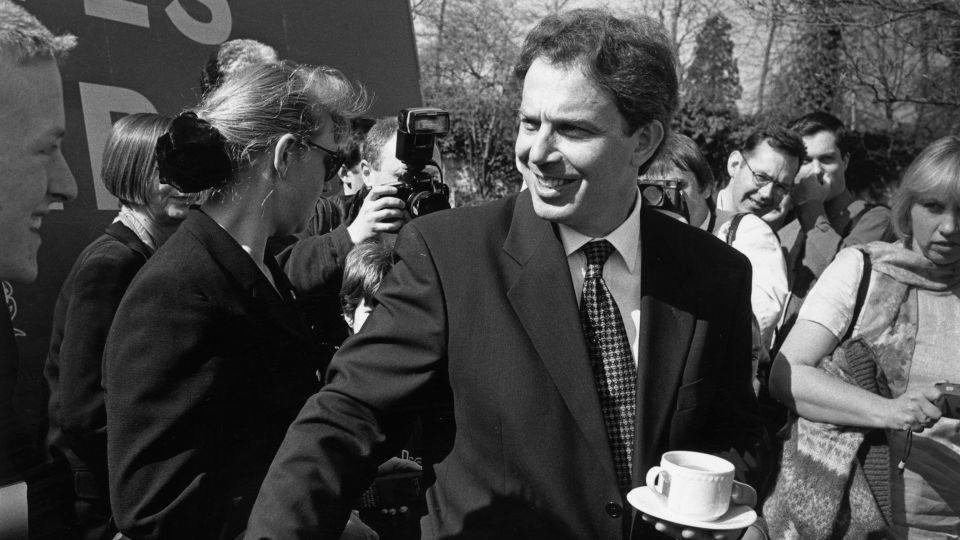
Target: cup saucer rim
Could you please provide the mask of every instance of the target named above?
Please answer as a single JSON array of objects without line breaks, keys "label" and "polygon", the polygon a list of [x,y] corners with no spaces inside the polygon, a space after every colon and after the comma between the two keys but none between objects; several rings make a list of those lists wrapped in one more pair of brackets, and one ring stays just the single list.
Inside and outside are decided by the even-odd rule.
[{"label": "cup saucer rim", "polygon": [[729,530],[746,528],[755,522],[757,518],[756,511],[749,506],[731,504],[726,513],[714,520],[708,521],[693,519],[673,512],[667,509],[664,496],[654,490],[649,486],[641,486],[633,489],[627,494],[628,502],[639,511],[645,514],[681,525],[708,530]]}]

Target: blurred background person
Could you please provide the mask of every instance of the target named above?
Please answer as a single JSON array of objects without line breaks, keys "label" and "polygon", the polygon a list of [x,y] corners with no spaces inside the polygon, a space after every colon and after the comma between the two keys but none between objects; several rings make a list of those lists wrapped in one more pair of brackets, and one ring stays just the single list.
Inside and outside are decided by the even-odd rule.
[{"label": "blurred background person", "polygon": [[259,486],[287,428],[306,398],[319,388],[318,374],[325,370],[300,313],[293,306],[292,288],[274,259],[264,253],[268,236],[296,233],[303,226],[326,181],[333,180],[343,160],[336,147],[350,117],[365,109],[365,96],[337,70],[285,64],[255,66],[229,79],[205,97],[196,110],[179,115],[157,145],[161,178],[187,194],[213,190],[200,209],[192,210],[181,226],[143,268],[125,294],[107,340],[103,369],[109,436],[107,441],[111,503],[120,532],[134,538],[233,538],[242,532]]},{"label": "blurred background person", "polygon": [[[35,281],[38,272],[37,259],[42,224],[51,204],[71,200],[77,196],[77,185],[60,149],[66,128],[62,84],[58,63],[77,43],[73,35],[54,35],[38,20],[17,4],[6,0],[0,0],[0,119],[0,218],[0,280],[26,284]],[[0,316],[0,516],[0,537],[18,539],[27,536],[29,503],[29,530],[34,538],[61,538],[59,508],[53,508],[43,486],[51,480],[20,415],[24,407],[15,400],[20,360],[5,294],[1,293],[2,306]]]},{"label": "blurred background person", "polygon": [[275,64],[279,62],[278,54],[273,47],[252,39],[234,39],[222,43],[210,56],[201,74],[200,87],[201,95],[205,95],[220,86],[229,77],[253,66],[268,64]]},{"label": "blurred background person", "polygon": [[[948,538],[960,533],[960,420],[941,417],[936,381],[957,381],[960,365],[956,352],[960,346],[960,258],[960,137],[948,136],[926,147],[904,173],[901,186],[894,198],[892,221],[901,240],[895,244],[879,242],[842,250],[812,288],[773,366],[770,391],[802,417],[800,426],[807,433],[842,433],[840,443],[830,445],[832,452],[796,453],[804,462],[791,471],[800,485],[786,484],[780,504],[774,506],[782,521],[797,520],[810,507],[829,521],[842,500],[865,500],[843,490],[856,490],[858,479],[836,478],[853,464],[865,431],[882,430],[889,446],[889,466],[904,462],[902,473],[895,466],[880,477],[885,481],[867,484],[878,502],[888,501],[893,535],[899,538]],[[833,355],[833,361],[823,361],[839,344],[861,339],[872,351],[870,358]],[[816,423],[853,427],[846,430],[818,429]],[[823,449],[817,440],[807,442]]]},{"label": "blurred background person", "polygon": [[63,284],[55,307],[50,347],[45,368],[45,378],[50,388],[48,450],[52,458],[68,463],[71,471],[72,537],[89,539],[112,538],[116,531],[111,523],[107,481],[106,416],[101,378],[101,366],[107,333],[124,293],[137,272],[183,220],[196,196],[183,194],[171,186],[160,183],[155,158],[156,141],[169,127],[171,118],[147,113],[138,113],[120,119],[113,127],[105,146],[101,177],[107,190],[120,200],[121,209],[118,216],[103,234],[82,251]]}]

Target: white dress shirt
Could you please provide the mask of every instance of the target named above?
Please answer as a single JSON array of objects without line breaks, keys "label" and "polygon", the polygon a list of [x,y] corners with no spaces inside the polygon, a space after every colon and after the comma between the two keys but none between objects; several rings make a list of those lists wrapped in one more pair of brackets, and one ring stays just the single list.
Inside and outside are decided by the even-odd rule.
[{"label": "white dress shirt", "polygon": [[638,357],[638,339],[640,315],[640,200],[638,191],[637,201],[630,214],[624,222],[607,236],[595,238],[586,236],[562,224],[558,226],[561,241],[565,251],[575,292],[579,303],[581,297],[587,262],[581,248],[590,241],[604,239],[610,242],[615,248],[604,265],[603,278],[620,311],[635,364]]}]

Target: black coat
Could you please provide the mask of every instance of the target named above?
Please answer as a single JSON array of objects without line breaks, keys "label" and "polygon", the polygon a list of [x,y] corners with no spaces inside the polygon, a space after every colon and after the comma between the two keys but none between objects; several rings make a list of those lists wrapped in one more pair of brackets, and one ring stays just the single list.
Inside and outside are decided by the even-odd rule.
[{"label": "black coat", "polygon": [[287,428],[306,398],[319,387],[316,371],[325,369],[313,350],[304,321],[291,306],[290,287],[274,260],[267,260],[282,297],[233,238],[203,212],[196,209],[136,276],[122,302],[107,340],[104,363],[107,417],[110,494],[115,518],[122,533],[135,538],[232,538],[242,531],[261,482]]},{"label": "black coat", "polygon": [[[309,400],[288,433],[267,476],[250,519],[247,538],[337,538],[352,499],[371,482],[378,462],[405,442],[413,417],[427,410],[433,417],[423,427],[430,448],[424,457],[436,479],[426,494],[430,512],[421,523],[426,538],[619,538],[633,526],[635,539],[655,534],[632,511],[619,491],[566,257],[553,225],[534,214],[529,192],[484,206],[440,212],[417,219],[403,227],[397,245],[399,260],[378,292],[378,304],[360,333],[346,342],[331,363],[328,385]],[[642,486],[645,472],[669,449],[690,449],[719,454],[735,463],[738,479],[759,486],[765,474],[764,435],[752,387],[750,309],[751,274],[748,260],[715,238],[658,213],[644,210],[641,215],[641,310],[633,483]]]},{"label": "black coat", "polygon": [[136,274],[151,256],[151,250],[129,228],[116,221],[106,231],[83,250],[71,269],[62,286],[55,306],[50,346],[44,372],[50,391],[49,412],[48,451],[54,459],[66,459],[74,471],[86,478],[77,486],[85,496],[107,500],[106,413],[101,382],[103,352],[108,332],[122,297]]}]

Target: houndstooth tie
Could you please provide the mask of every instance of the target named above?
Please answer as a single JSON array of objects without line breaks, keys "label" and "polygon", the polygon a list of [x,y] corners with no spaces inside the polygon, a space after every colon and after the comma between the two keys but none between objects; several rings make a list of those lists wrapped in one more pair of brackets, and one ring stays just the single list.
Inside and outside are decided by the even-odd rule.
[{"label": "houndstooth tie", "polygon": [[636,369],[627,336],[619,310],[602,277],[603,266],[614,248],[607,240],[588,242],[582,249],[587,258],[587,267],[582,290],[580,309],[581,322],[588,348],[608,437],[613,454],[616,472],[620,488],[625,491],[630,488],[636,402]]}]

